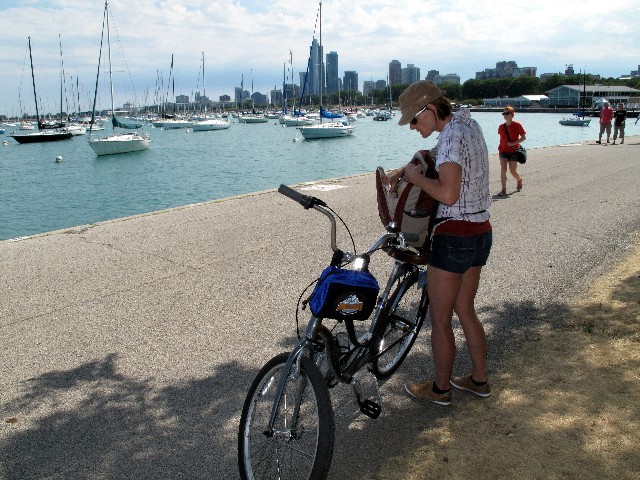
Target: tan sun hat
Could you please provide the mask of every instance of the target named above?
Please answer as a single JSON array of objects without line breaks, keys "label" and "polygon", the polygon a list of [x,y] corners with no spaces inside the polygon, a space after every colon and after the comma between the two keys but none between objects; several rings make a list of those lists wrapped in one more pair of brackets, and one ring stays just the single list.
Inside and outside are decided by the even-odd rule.
[{"label": "tan sun hat", "polygon": [[434,102],[435,100],[444,96],[442,91],[431,81],[423,80],[412,84],[403,91],[399,98],[399,104],[401,115],[398,125],[407,125],[415,116],[419,112],[429,104]]}]

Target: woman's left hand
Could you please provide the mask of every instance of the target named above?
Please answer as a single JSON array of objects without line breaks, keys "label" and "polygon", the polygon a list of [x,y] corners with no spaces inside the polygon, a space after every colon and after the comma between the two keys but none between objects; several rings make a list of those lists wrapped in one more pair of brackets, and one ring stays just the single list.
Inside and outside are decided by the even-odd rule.
[{"label": "woman's left hand", "polygon": [[390,190],[395,190],[397,184],[402,176],[403,169],[399,168],[386,173],[382,180],[384,185],[388,185],[390,188]]}]

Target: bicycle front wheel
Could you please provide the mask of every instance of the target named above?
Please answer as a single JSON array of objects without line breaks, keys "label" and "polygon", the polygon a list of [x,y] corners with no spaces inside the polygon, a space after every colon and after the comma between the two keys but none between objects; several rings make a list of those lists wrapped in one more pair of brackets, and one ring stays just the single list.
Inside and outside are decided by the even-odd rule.
[{"label": "bicycle front wheel", "polygon": [[370,366],[372,373],[379,379],[387,378],[393,374],[403,362],[411,348],[418,334],[427,313],[428,305],[428,296],[425,288],[417,288],[419,270],[413,269],[397,281],[397,285],[392,293],[373,333],[372,353],[377,356]]},{"label": "bicycle front wheel", "polygon": [[[327,476],[333,451],[334,433],[334,419],[329,393],[322,375],[312,360],[302,355],[300,361],[300,371],[296,372],[295,364],[286,372],[287,353],[283,353],[270,360],[260,371],[251,386],[244,404],[240,422],[238,440],[238,457],[241,479],[323,479]],[[285,387],[279,401],[273,429],[267,430],[281,375],[287,375]]]}]

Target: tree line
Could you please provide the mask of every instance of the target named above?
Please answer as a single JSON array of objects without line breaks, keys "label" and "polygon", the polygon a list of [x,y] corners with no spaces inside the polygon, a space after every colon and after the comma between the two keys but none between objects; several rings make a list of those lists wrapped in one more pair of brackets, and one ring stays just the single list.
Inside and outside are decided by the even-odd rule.
[{"label": "tree line", "polygon": [[[568,75],[556,74],[541,79],[537,77],[523,76],[512,78],[491,79],[483,80],[469,79],[461,85],[449,83],[444,83],[438,86],[444,91],[447,98],[458,103],[475,104],[482,104],[482,99],[487,98],[507,97],[514,98],[523,95],[543,95],[550,90],[562,85],[576,85],[586,79],[586,85],[627,86],[631,88],[640,89],[640,77],[623,80],[612,78],[603,78],[587,74],[584,78],[580,75]],[[389,90],[373,90],[366,99],[360,93],[355,97],[359,105],[369,104],[384,105],[389,103]],[[396,106],[399,96],[409,84],[400,84],[391,87],[391,97],[393,102]],[[354,92],[342,92],[350,94],[354,97]],[[337,97],[330,100],[337,100]]]}]

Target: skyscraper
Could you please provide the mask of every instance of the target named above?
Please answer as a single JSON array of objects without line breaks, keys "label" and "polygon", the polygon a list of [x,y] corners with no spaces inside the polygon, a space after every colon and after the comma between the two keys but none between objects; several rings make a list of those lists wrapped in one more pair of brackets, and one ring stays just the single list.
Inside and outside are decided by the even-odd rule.
[{"label": "skyscraper", "polygon": [[324,73],[323,48],[314,37],[311,47],[309,71],[308,86],[310,88],[309,93],[313,95],[319,95],[321,87],[323,92],[325,91],[324,78]]},{"label": "skyscraper", "polygon": [[344,71],[343,86],[345,90],[353,90],[358,91],[358,73],[355,71]]},{"label": "skyscraper", "polygon": [[370,80],[365,80],[363,83],[363,88],[362,92],[363,96],[367,97],[370,93],[371,92],[375,90],[375,86],[376,84],[374,81]]},{"label": "skyscraper", "polygon": [[401,68],[401,83],[406,84],[410,84],[420,80],[420,69],[414,66],[414,64],[408,64],[406,68]]},{"label": "skyscraper", "polygon": [[402,73],[401,63],[397,60],[392,60],[389,64],[389,85],[393,86],[401,83],[401,79]]},{"label": "skyscraper", "polygon": [[330,94],[338,92],[338,87],[339,77],[338,70],[339,72],[338,63],[338,52],[333,51],[326,55],[326,93]]}]

